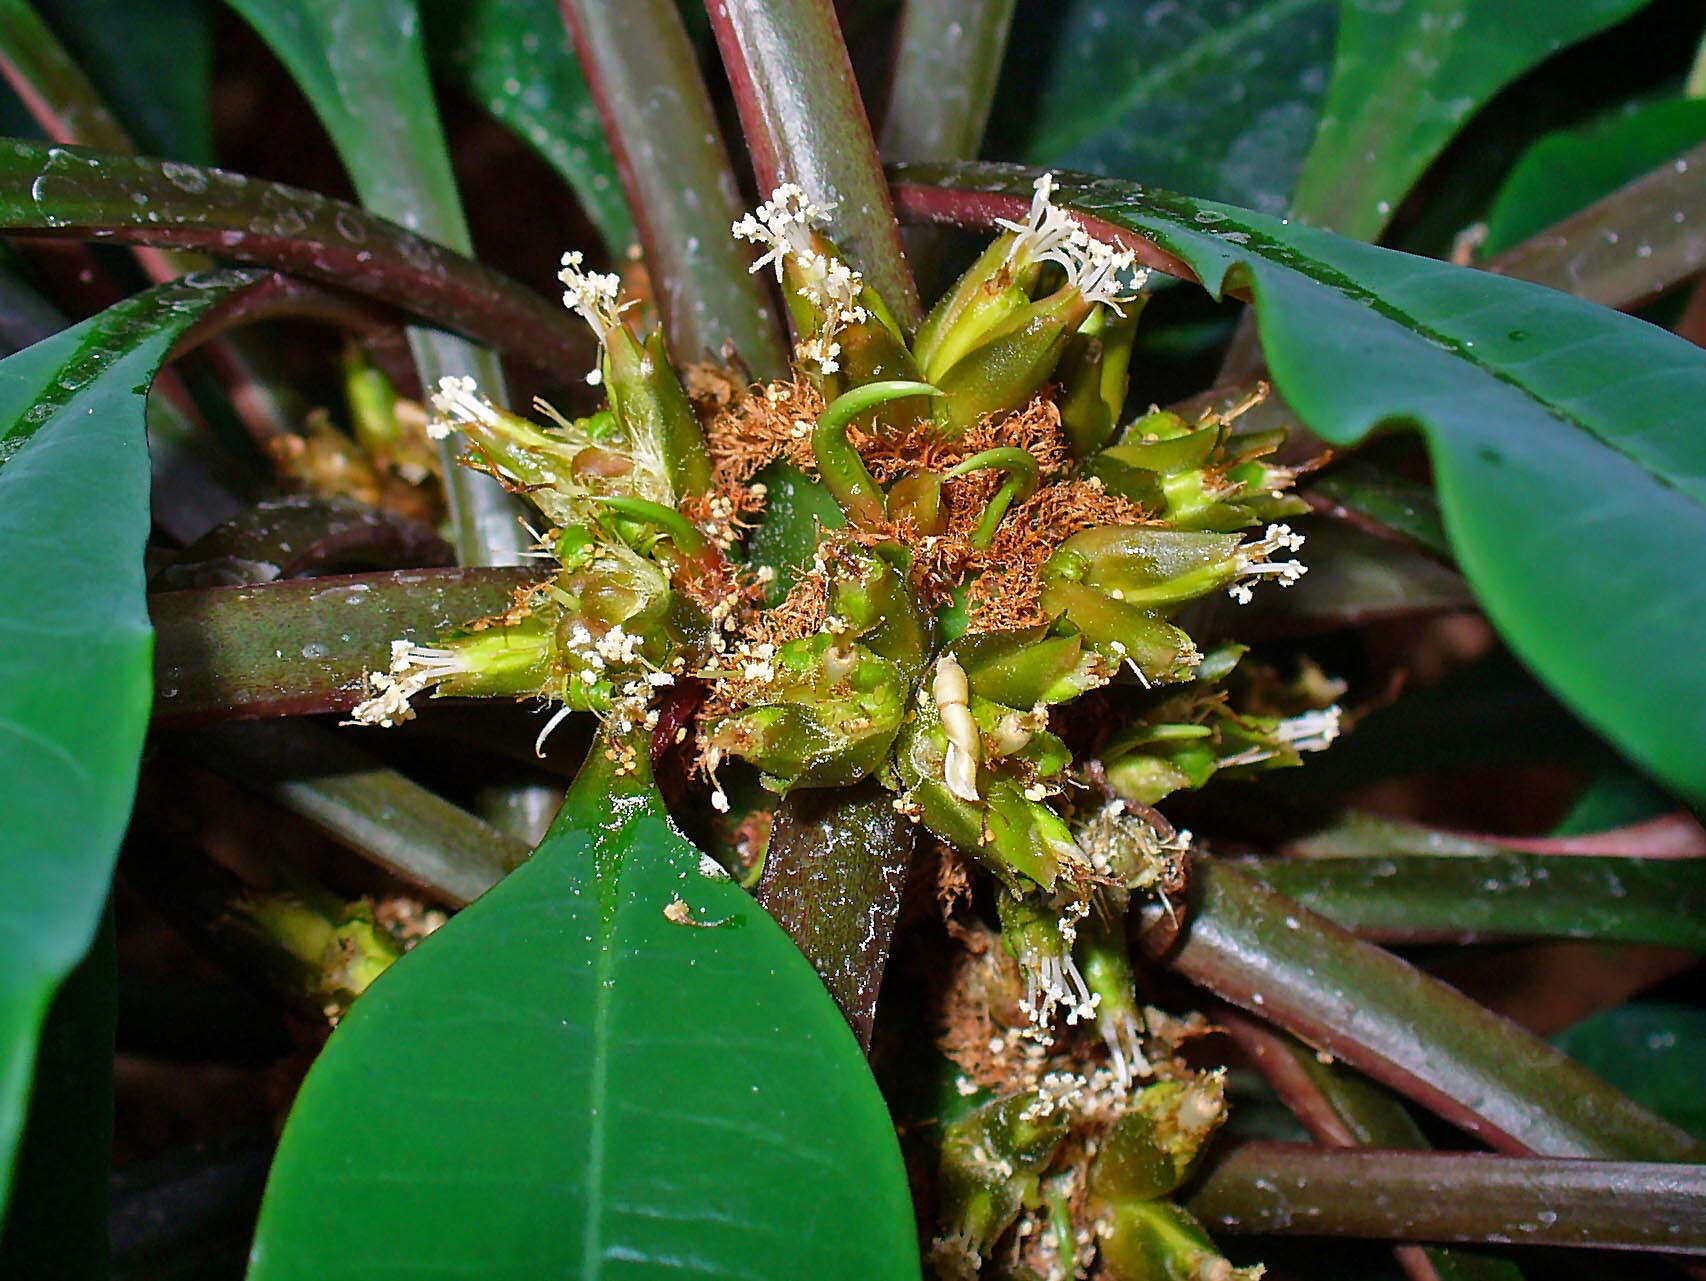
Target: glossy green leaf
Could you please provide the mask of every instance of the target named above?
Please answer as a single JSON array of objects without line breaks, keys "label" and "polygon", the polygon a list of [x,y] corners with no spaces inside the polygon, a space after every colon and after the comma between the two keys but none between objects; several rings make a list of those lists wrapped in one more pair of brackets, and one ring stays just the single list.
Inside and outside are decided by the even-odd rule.
[{"label": "glossy green leaf", "polygon": [[39,1058],[24,1137],[18,1152],[14,1193],[0,1228],[0,1274],[16,1277],[52,1276],[58,1281],[108,1281],[112,1274],[108,1241],[108,1191],[112,1173],[114,1036],[117,1017],[117,963],[112,915],[108,910],[91,950],[70,974],[53,1001],[41,1035]]},{"label": "glossy green leaf", "polygon": [[[286,66],[329,132],[365,207],[464,255],[470,250],[470,238],[427,73],[419,12],[414,0],[368,0],[354,5],[338,0],[226,0],[254,28]],[[458,446],[451,439],[442,448],[454,543],[464,564],[516,563],[525,538],[515,518],[518,507],[492,478],[453,465]],[[423,384],[434,387],[441,377],[472,375],[494,403],[506,403],[502,370],[492,353],[453,335],[414,326],[408,335]]]},{"label": "glossy green leaf", "polygon": [[1592,1015],[1553,1038],[1558,1047],[1676,1125],[1706,1141],[1706,1097],[1701,1094],[1701,1082],[1706,1079],[1706,1011],[1673,1002],[1643,1000]]},{"label": "glossy green leaf", "polygon": [[1440,518],[1437,500],[1431,487],[1389,471],[1357,456],[1309,480],[1305,492],[1312,496],[1326,498],[1446,559],[1451,552]]},{"label": "glossy green leaf", "polygon": [[424,8],[429,54],[471,97],[526,142],[568,183],[611,254],[620,256],[634,240],[634,226],[617,177],[616,166],[557,4],[552,0],[427,0]]},{"label": "glossy green leaf", "polygon": [[1674,802],[1639,773],[1619,762],[1600,771],[1588,781],[1566,815],[1551,831],[1554,836],[1573,836],[1604,831],[1654,819],[1673,808]]},{"label": "glossy green leaf", "polygon": [[109,103],[145,153],[200,164],[214,163],[210,94],[213,58],[213,0],[151,0],[145,5],[115,4],[110,0],[34,0],[38,11]]},{"label": "glossy green leaf", "polygon": [[820,530],[843,528],[847,519],[828,489],[801,469],[781,460],[761,471],[757,479],[768,486],[768,502],[762,516],[748,536],[745,547],[750,565],[769,567],[776,573],[767,588],[767,600],[773,605],[784,598],[817,547]]},{"label": "glossy green leaf", "polygon": [[1339,7],[1331,0],[1203,0],[1187,5],[1168,0],[1068,0],[1021,5],[1009,46],[1012,51],[992,122],[990,153],[1137,180],[1213,198],[1235,200],[1270,213],[1284,212],[1326,89]]},{"label": "glossy green leaf", "polygon": [[[1350,445],[1383,428],[1417,426],[1427,439],[1451,546],[1484,608],[1518,655],[1574,710],[1638,763],[1687,798],[1706,801],[1706,666],[1699,663],[1699,637],[1706,628],[1706,578],[1678,561],[1678,549],[1706,545],[1706,436],[1694,428],[1706,396],[1706,351],[1646,323],[1539,286],[1386,250],[1249,212],[1102,179],[1064,183],[1058,198],[1179,256],[1213,293],[1242,287],[1255,299],[1264,350],[1279,393],[1313,431],[1334,444]],[[1021,196],[1029,191],[1028,174],[1000,167],[908,167],[902,182],[937,181]],[[987,196],[901,191],[901,199],[933,214],[969,217],[995,211]]]},{"label": "glossy green leaf", "polygon": [[1706,99],[1678,99],[1646,104],[1584,129],[1548,134],[1528,149],[1511,171],[1486,218],[1487,234],[1479,252],[1494,255],[1545,229],[1706,140]]},{"label": "glossy green leaf", "polygon": [[[355,1006],[308,1077],[281,1141],[259,1225],[249,1281],[376,1281],[458,1275],[494,1281],[688,1274],[825,1281],[920,1275],[906,1184],[889,1116],[849,1029],[809,965],[765,912],[729,880],[705,875],[700,853],[679,835],[646,781],[616,776],[598,748],[545,841],[529,861],[387,972]],[[664,914],[679,898],[690,918],[682,923]]]},{"label": "glossy green leaf", "polygon": [[1502,88],[1555,52],[1630,16],[1647,0],[1344,0],[1332,75],[1318,128],[1298,180],[1292,208],[1295,217],[1361,239],[1376,239],[1408,191],[1456,132]]},{"label": "glossy green leaf", "polygon": [[0,362],[0,547],[0,699],[0,813],[5,816],[4,858],[0,858],[0,1205],[8,1185],[42,1018],[56,988],[88,950],[106,900],[113,861],[128,818],[151,697],[151,632],[145,607],[142,554],[149,527],[144,411],[147,387],[175,341],[214,306],[255,281],[260,273],[232,271],[193,277],[148,291]]}]

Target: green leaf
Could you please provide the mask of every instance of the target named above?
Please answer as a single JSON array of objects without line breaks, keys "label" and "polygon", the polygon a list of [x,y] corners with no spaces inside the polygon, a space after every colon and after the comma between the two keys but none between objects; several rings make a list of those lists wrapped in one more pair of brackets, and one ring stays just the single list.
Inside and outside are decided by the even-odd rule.
[{"label": "green leaf", "polygon": [[117,1001],[117,963],[111,911],[107,911],[93,947],[65,981],[54,1000],[42,1032],[38,1065],[25,1134],[17,1159],[16,1189],[0,1235],[0,1272],[15,1277],[51,1276],[62,1281],[108,1281],[112,1274],[108,1236],[108,1187],[111,1177],[113,1134],[113,1064]]},{"label": "green leaf", "polygon": [[[369,0],[353,5],[337,0],[227,0],[282,60],[329,132],[365,207],[466,255],[472,247],[426,69],[419,10],[413,0]],[[525,537],[515,519],[518,508],[496,481],[454,465],[459,446],[451,438],[441,448],[455,544],[463,564],[516,563]],[[432,387],[444,376],[474,376],[485,394],[501,405],[507,400],[501,367],[492,353],[453,335],[411,326],[409,340],[423,385]]]},{"label": "green leaf", "polygon": [[[249,1281],[468,1275],[488,1281],[655,1276],[672,1269],[724,1277],[917,1278],[919,1263],[899,1149],[883,1103],[847,1026],[810,967],[771,919],[730,881],[705,875],[700,855],[675,829],[648,781],[618,775],[598,747],[535,857],[389,970],[355,1006],[308,1077],[286,1129],[262,1210]],[[663,915],[678,895],[692,915],[688,925]]]},{"label": "green leaf", "polygon": [[1430,486],[1409,479],[1357,456],[1311,479],[1306,489],[1310,495],[1325,497],[1411,540],[1418,546],[1445,558],[1451,552],[1440,519],[1437,501]]},{"label": "green leaf", "polygon": [[1673,808],[1674,803],[1642,776],[1619,762],[1600,771],[1591,778],[1574,801],[1569,811],[1552,830],[1553,836],[1572,836],[1604,831],[1654,819]]},{"label": "green leaf", "polygon": [[144,413],[147,387],[176,340],[213,308],[256,280],[260,272],[234,271],[193,276],[141,294],[0,362],[0,607],[0,813],[5,815],[5,856],[0,862],[0,1200],[4,1204],[43,1016],[58,985],[89,949],[107,896],[113,862],[128,819],[151,698],[151,634],[145,605],[142,551],[149,525]]},{"label": "green leaf", "polygon": [[1664,1001],[1638,1001],[1593,1015],[1552,1038],[1558,1047],[1673,1123],[1706,1141],[1706,1099],[1699,1088],[1706,1077],[1706,1010]]},{"label": "green leaf", "polygon": [[1635,13],[1647,0],[1391,0],[1378,4],[1344,0],[1332,76],[1318,129],[1298,181],[1291,212],[1300,219],[1361,239],[1376,239],[1412,186],[1457,131],[1502,88],[1554,53]]},{"label": "green leaf", "polygon": [[212,0],[151,0],[145,5],[115,4],[108,0],[37,0],[38,10],[146,153],[199,164],[213,164],[214,152],[210,102],[213,49]]},{"label": "green leaf", "polygon": [[1199,0],[1189,5],[1163,0],[1117,3],[1106,0],[1069,0],[1021,8],[1009,46],[1014,51],[997,103],[990,150],[1041,165],[1061,165],[1249,204],[1266,212],[1283,213],[1312,134],[1329,72],[1338,6],[1330,0]]},{"label": "green leaf", "polygon": [[634,240],[634,226],[617,177],[616,165],[557,4],[550,0],[429,0],[424,6],[429,53],[472,98],[525,141],[568,183],[612,255],[620,256]]},{"label": "green leaf", "polygon": [[[1699,663],[1699,638],[1706,629],[1706,578],[1678,559],[1678,549],[1706,546],[1706,436],[1694,428],[1706,396],[1706,351],[1644,322],[1539,286],[1386,250],[1249,212],[1104,179],[1065,182],[1058,199],[1154,242],[1186,262],[1212,293],[1247,288],[1256,302],[1262,342],[1278,391],[1309,428],[1336,445],[1355,444],[1382,428],[1417,426],[1428,442],[1446,526],[1457,559],[1493,622],[1523,661],[1581,716],[1660,780],[1694,802],[1706,801],[1706,666]],[[1001,167],[908,167],[902,181],[956,182],[1017,197],[1029,192],[1028,174]],[[989,197],[935,192],[917,198],[946,210],[995,212]]]},{"label": "green leaf", "polygon": [[1548,134],[1528,149],[1510,172],[1487,217],[1487,236],[1479,251],[1484,255],[1495,255],[1558,222],[1706,140],[1706,99],[1674,99],[1646,104],[1584,129]]}]

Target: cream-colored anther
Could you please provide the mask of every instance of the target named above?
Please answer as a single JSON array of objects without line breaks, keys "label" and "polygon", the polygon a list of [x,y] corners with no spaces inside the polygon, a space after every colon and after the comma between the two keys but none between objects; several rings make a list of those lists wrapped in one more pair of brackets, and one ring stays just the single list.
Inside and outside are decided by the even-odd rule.
[{"label": "cream-colored anther", "polygon": [[855,656],[851,647],[838,642],[830,645],[823,654],[822,663],[825,674],[833,682],[839,682],[851,674],[855,665]]},{"label": "cream-colored anther", "polygon": [[977,727],[968,707],[969,687],[964,669],[950,656],[944,655],[937,660],[932,683],[932,694],[948,744],[944,765],[944,783],[951,794],[963,800],[974,802],[980,799],[977,789],[977,772],[981,751],[981,741]]},{"label": "cream-colored anther", "polygon": [[1033,732],[1029,724],[1031,717],[1026,713],[1012,712],[1003,716],[997,723],[991,735],[991,745],[996,755],[1005,757],[1021,750],[1032,740]]}]

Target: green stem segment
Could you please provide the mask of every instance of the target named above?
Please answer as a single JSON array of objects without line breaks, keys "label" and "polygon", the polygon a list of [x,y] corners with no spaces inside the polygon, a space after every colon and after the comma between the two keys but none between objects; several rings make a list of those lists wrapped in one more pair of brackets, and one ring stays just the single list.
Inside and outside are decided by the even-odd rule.
[{"label": "green stem segment", "polygon": [[891,380],[865,384],[838,397],[823,411],[813,435],[813,450],[816,464],[826,486],[854,524],[872,524],[882,521],[886,514],[885,495],[847,435],[850,424],[863,414],[893,400],[919,395],[940,396],[941,392],[931,384],[904,380]]},{"label": "green stem segment", "polygon": [[1036,458],[1027,451],[1014,447],[1003,447],[984,451],[967,458],[944,474],[944,479],[954,479],[973,472],[992,468],[1003,470],[1007,478],[995,495],[970,540],[975,548],[984,549],[989,546],[1002,519],[1013,503],[1023,501],[1036,492],[1040,479],[1040,471]]}]

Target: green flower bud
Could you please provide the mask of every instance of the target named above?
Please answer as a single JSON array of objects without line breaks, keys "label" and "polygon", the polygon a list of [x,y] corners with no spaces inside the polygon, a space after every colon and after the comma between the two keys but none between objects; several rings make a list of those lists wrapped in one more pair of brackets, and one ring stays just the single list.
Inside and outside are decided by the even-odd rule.
[{"label": "green flower bud", "polygon": [[1144,1021],[1136,999],[1136,978],[1131,962],[1124,917],[1125,894],[1111,896],[1118,904],[1103,896],[1080,927],[1074,956],[1095,1000],[1095,1024],[1109,1051],[1110,1064],[1122,1085],[1129,1086],[1135,1078],[1148,1075],[1151,1069],[1140,1044]]},{"label": "green flower bud", "polygon": [[913,343],[914,356],[928,379],[940,377],[991,331],[1000,327],[1030,303],[1032,286],[1040,272],[1040,264],[1033,262],[1016,269],[1007,260],[1017,237],[1011,231],[997,238],[938,302],[920,326]]},{"label": "green flower bud", "polygon": [[976,1276],[976,1257],[986,1253],[1017,1218],[1025,1204],[1037,1201],[1039,1176],[1047,1167],[1069,1131],[1066,1118],[1031,1091],[991,1102],[944,1129],[940,1156],[938,1216],[946,1237],[934,1254],[953,1270],[970,1263],[970,1271],[959,1274]]},{"label": "green flower bud", "polygon": [[945,517],[942,506],[942,478],[933,472],[922,471],[909,474],[896,481],[889,491],[887,499],[888,515],[897,522],[910,519],[921,536],[928,537],[941,534],[945,528]]},{"label": "green flower bud", "polygon": [[1174,790],[1203,787],[1218,772],[1245,774],[1300,764],[1304,752],[1323,750],[1337,739],[1341,714],[1336,706],[1320,707],[1318,702],[1336,692],[1331,685],[1284,696],[1280,701],[1304,709],[1291,717],[1251,711],[1246,704],[1272,704],[1246,681],[1230,703],[1221,684],[1233,673],[1244,647],[1221,646],[1204,660],[1196,684],[1148,709],[1139,720],[1110,739],[1101,752],[1107,781],[1117,797],[1150,806]]},{"label": "green flower bud", "polygon": [[661,457],[674,497],[704,493],[711,485],[711,461],[699,420],[670,361],[659,329],[642,345],[621,323],[607,330],[602,364],[611,410],[629,440]]},{"label": "green flower bud", "polygon": [[934,647],[933,620],[919,606],[906,573],[882,553],[849,548],[838,558],[830,589],[830,612],[847,624],[847,633],[873,652],[894,663],[909,686],[921,676],[928,655]]},{"label": "green flower bud", "polygon": [[1111,1205],[1155,1199],[1172,1193],[1185,1179],[1213,1133],[1225,1119],[1224,1069],[1156,1083],[1138,1092],[1106,1138],[1091,1173],[1091,1195]]},{"label": "green flower bud", "polygon": [[1074,580],[1046,581],[1040,600],[1045,611],[1063,618],[1080,632],[1112,666],[1129,665],[1144,685],[1190,680],[1201,658],[1187,632],[1130,603]]},{"label": "green flower bud", "polygon": [[1006,632],[982,632],[963,637],[954,644],[954,655],[965,671],[973,694],[1007,707],[1020,709],[1067,702],[1106,683],[1109,663],[1085,645],[1082,635],[1053,633],[1047,625]]},{"label": "green flower bud", "polygon": [[1301,548],[1304,538],[1283,525],[1273,525],[1257,540],[1234,534],[1140,526],[1109,526],[1084,531],[1067,539],[1044,566],[1044,580],[1071,580],[1097,588],[1118,600],[1150,610],[1171,611],[1188,602],[1223,587],[1243,604],[1251,595],[1245,580],[1273,577],[1284,587],[1294,584],[1307,568],[1296,560],[1272,561],[1273,553]]},{"label": "green flower bud", "polygon": [[1194,1217],[1169,1201],[1124,1202],[1113,1208],[1099,1238],[1102,1275],[1109,1281],[1258,1281],[1264,1270],[1260,1265],[1235,1269],[1219,1251]]},{"label": "green flower bud", "polygon": [[1093,306],[1073,287],[1067,286],[1039,302],[1028,304],[999,326],[984,334],[978,344],[934,381],[945,395],[938,411],[938,430],[951,440],[991,414],[1012,412],[1022,408],[1051,377],[1071,333],[1087,318]]},{"label": "green flower bud", "polygon": [[1230,532],[1308,510],[1305,501],[1281,492],[1291,487],[1296,474],[1290,469],[1259,461],[1284,442],[1284,429],[1233,436],[1228,422],[1217,419],[1193,428],[1172,411],[1155,411],[1130,426],[1119,443],[1097,453],[1086,465],[1087,473],[1099,477],[1110,491],[1132,499],[1177,529]]},{"label": "green flower bud", "polygon": [[1069,1025],[1092,1018],[1098,1003],[1075,959],[1074,948],[1080,926],[1091,905],[1087,898],[1054,895],[1032,889],[1021,893],[1003,888],[996,897],[1004,947],[1018,962],[1026,981],[1026,993],[1020,1008],[1035,1024],[1047,1024],[1057,1009],[1064,1010]]},{"label": "green flower bud", "polygon": [[1095,309],[1068,341],[1055,374],[1062,387],[1059,409],[1075,458],[1090,458],[1111,439],[1127,398],[1130,358],[1145,297],[1128,304],[1124,317],[1105,307]]},{"label": "green flower bud", "polygon": [[711,748],[749,761],[764,774],[766,785],[782,793],[795,786],[847,786],[871,774],[883,763],[902,721],[910,685],[895,664],[860,644],[822,633],[784,644],[767,665],[762,658],[747,663],[748,670],[764,667],[766,701],[708,722],[704,737]]},{"label": "green flower bud", "polygon": [[359,345],[352,342],[345,346],[342,359],[345,395],[354,435],[368,456],[377,459],[398,459],[399,451],[407,448],[407,441],[397,414],[399,396],[389,378],[364,355]]},{"label": "green flower bud", "polygon": [[[933,833],[986,866],[1005,884],[1053,886],[1063,863],[1074,865],[1082,861],[1064,820],[1026,793],[1039,786],[1002,760],[975,767],[975,800],[965,798],[965,779],[955,778],[950,787],[949,743],[936,702],[927,690],[897,740],[894,767],[911,812]],[[974,749],[981,753],[981,740]]]},{"label": "green flower bud", "polygon": [[283,950],[293,962],[291,980],[301,994],[335,1018],[341,1016],[381,973],[403,954],[398,942],[375,923],[370,906],[364,901],[342,903],[321,891],[307,894],[279,893],[251,896],[234,905],[235,913],[249,926]]}]

